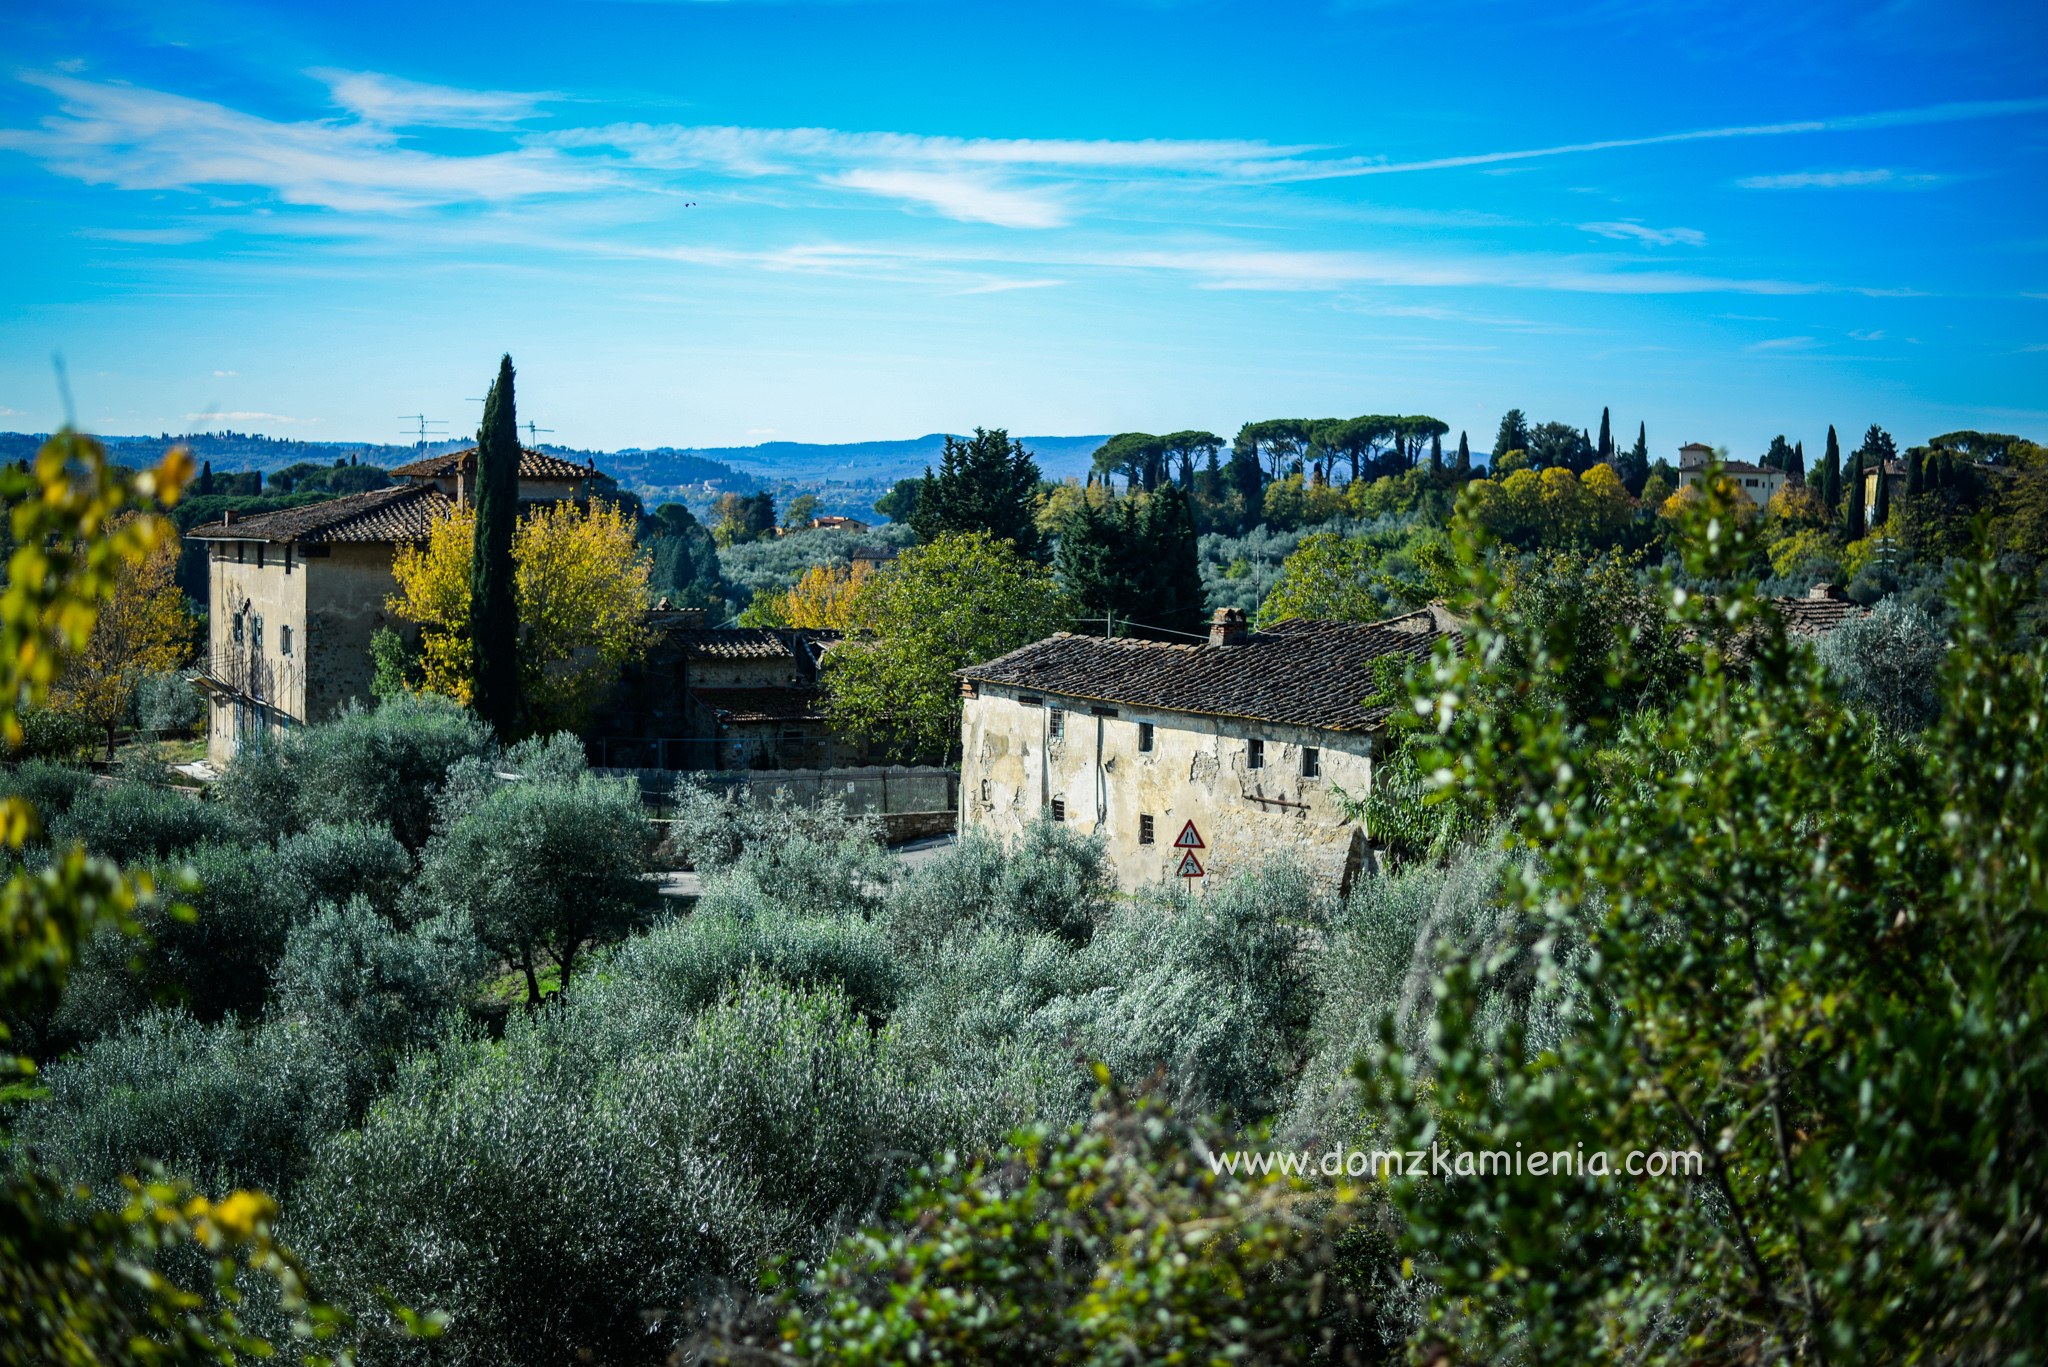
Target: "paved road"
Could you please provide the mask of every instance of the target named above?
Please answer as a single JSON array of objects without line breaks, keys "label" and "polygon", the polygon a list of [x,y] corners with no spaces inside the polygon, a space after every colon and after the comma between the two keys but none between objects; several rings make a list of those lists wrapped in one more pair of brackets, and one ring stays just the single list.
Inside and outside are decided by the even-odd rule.
[{"label": "paved road", "polygon": [[[891,852],[907,869],[914,869],[932,861],[955,844],[956,836],[949,834],[909,842],[893,848]],[[702,876],[693,871],[669,871],[659,875],[662,896],[683,901],[693,901],[701,894]]]}]

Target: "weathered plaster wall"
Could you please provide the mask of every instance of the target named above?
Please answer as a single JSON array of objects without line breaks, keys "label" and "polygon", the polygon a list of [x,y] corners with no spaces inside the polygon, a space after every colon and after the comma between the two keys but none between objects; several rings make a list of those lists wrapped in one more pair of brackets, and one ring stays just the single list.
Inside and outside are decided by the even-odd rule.
[{"label": "weathered plaster wall", "polygon": [[[1191,819],[1206,845],[1195,853],[1208,874],[1197,885],[1252,866],[1270,854],[1291,849],[1319,875],[1342,885],[1363,865],[1365,831],[1345,817],[1332,792],[1334,786],[1361,797],[1372,782],[1371,738],[1362,735],[1120,706],[1113,716],[1096,715],[1090,704],[1045,696],[1041,707],[1019,703],[1022,691],[984,683],[963,704],[963,762],[960,802],[960,826],[1012,840],[1056,798],[1064,803],[1065,822],[1081,832],[1101,832],[1120,879],[1128,887],[1172,876],[1183,852],[1172,843]],[[1319,751],[1320,774],[1309,778],[1302,773],[1304,747]],[[1248,740],[1263,740],[1263,767],[1248,768]],[[1154,725],[1153,749],[1139,751],[1139,723]],[[1140,844],[1141,816],[1153,817],[1154,844]],[[1051,712],[1064,711],[1064,737],[1051,738]]]},{"label": "weathered plaster wall", "polygon": [[327,548],[330,553],[307,561],[308,624],[305,663],[308,681],[302,720],[317,722],[328,718],[352,697],[369,704],[373,669],[369,653],[371,635],[381,627],[399,628],[385,605],[397,587],[392,571],[394,546],[380,543],[337,543]]},{"label": "weathered plaster wall", "polygon": [[[218,765],[232,758],[240,734],[273,723],[277,715],[303,717],[305,685],[304,658],[307,577],[304,562],[281,546],[262,546],[262,563],[258,563],[258,545],[245,543],[213,543],[209,579],[209,651],[213,673],[263,702],[261,707],[216,701],[209,712],[209,758]],[[234,642],[234,618],[242,615],[244,636],[239,646]],[[257,644],[255,623],[262,619],[261,644]],[[288,628],[291,654],[283,653]]]}]

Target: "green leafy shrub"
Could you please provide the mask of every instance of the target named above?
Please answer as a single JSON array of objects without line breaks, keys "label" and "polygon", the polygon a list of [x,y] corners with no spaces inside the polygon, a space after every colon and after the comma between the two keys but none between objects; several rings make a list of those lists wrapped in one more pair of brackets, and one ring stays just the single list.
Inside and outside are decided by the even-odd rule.
[{"label": "green leafy shrub", "polygon": [[1821,638],[1815,649],[1845,701],[1868,709],[1889,728],[1898,732],[1918,732],[1935,720],[1939,707],[1938,675],[1947,650],[1947,637],[1929,614],[1895,596],[1882,599],[1872,610],[1850,620]]},{"label": "green leafy shrub", "polygon": [[0,772],[0,796],[19,797],[25,800],[36,810],[46,836],[51,823],[65,814],[94,783],[92,772],[84,767],[32,758]]},{"label": "green leafy shrub", "polygon": [[388,918],[395,917],[413,876],[412,860],[405,849],[386,828],[360,823],[333,825],[321,823],[279,840],[270,867],[277,902],[296,917],[324,905],[341,906],[354,897],[362,897],[371,909]]},{"label": "green leafy shrub", "polygon": [[1351,1192],[1332,1200],[1279,1175],[1243,1176],[1216,1171],[1210,1156],[1241,1138],[1184,1120],[1153,1099],[1130,1104],[1110,1093],[1087,1124],[1063,1132],[1038,1125],[1013,1136],[1010,1151],[984,1161],[950,1160],[923,1171],[895,1223],[846,1239],[819,1276],[814,1304],[792,1299],[778,1335],[759,1334],[733,1347],[778,1348],[805,1361],[842,1363],[1293,1362],[1328,1360],[1332,1311],[1350,1308],[1344,1288],[1330,1276],[1331,1249],[1350,1222]]},{"label": "green leafy shrub", "polygon": [[268,746],[239,755],[216,788],[218,796],[249,830],[271,839],[319,823],[337,825],[363,821],[386,829],[409,850],[419,851],[432,833],[435,799],[453,765],[463,757],[493,757],[497,749],[489,728],[456,702],[430,694],[400,693],[369,710],[352,705],[327,723],[285,731]]},{"label": "green leafy shrub", "polygon": [[538,973],[545,956],[557,966],[566,988],[579,954],[592,944],[613,940],[646,923],[659,903],[658,887],[646,879],[651,832],[633,782],[597,779],[585,773],[572,782],[539,780],[504,783],[487,792],[435,837],[424,853],[416,894],[419,906],[430,911],[446,909],[468,917],[486,946],[525,971],[531,1002],[540,1000]]},{"label": "green leafy shrub", "polygon": [[952,849],[915,871],[890,897],[887,914],[893,937],[905,947],[927,946],[954,935],[972,935],[984,927],[998,927],[1025,934],[1049,933],[1075,944],[1087,944],[1116,894],[1116,879],[1101,838],[1082,835],[1062,823],[1033,821],[1013,849],[977,831],[965,831]]},{"label": "green leafy shrub", "polygon": [[228,815],[217,805],[200,802],[161,784],[130,780],[108,785],[97,785],[81,790],[63,814],[49,822],[49,837],[53,846],[78,841],[90,851],[129,863],[149,862],[185,851],[203,842],[228,840],[233,832]]},{"label": "green leafy shrub", "polygon": [[19,1134],[56,1172],[97,1185],[112,1185],[120,1175],[159,1162],[217,1191],[250,1184],[285,1194],[302,1170],[314,1143],[344,1123],[343,1092],[336,1059],[315,1031],[285,1022],[245,1030],[230,1021],[208,1026],[175,1011],[151,1014],[47,1067],[42,1074],[48,1096],[25,1107]]}]

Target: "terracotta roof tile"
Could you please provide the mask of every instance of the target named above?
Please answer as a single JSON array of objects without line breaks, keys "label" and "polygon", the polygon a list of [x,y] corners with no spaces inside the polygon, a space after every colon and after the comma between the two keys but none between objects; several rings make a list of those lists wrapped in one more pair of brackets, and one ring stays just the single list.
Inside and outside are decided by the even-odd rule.
[{"label": "terracotta roof tile", "polygon": [[[518,472],[519,478],[558,481],[571,481],[591,478],[596,472],[593,467],[579,464],[539,450],[522,448]],[[449,477],[457,472],[458,467],[474,467],[475,447],[425,458],[391,470],[392,475],[416,480]]]},{"label": "terracotta roof tile", "polygon": [[1424,660],[1449,630],[1449,620],[1429,609],[1373,624],[1290,621],[1250,634],[1243,645],[1221,647],[1057,634],[989,662],[957,671],[961,678],[1089,701],[1339,730],[1368,730],[1386,717],[1388,707],[1367,708],[1361,700],[1373,689],[1373,662],[1383,658]]},{"label": "terracotta roof tile", "polygon": [[381,543],[425,541],[432,524],[452,510],[453,501],[432,486],[405,484],[224,522],[204,523],[185,534],[195,540],[254,540],[316,544],[344,542]]},{"label": "terracotta roof tile", "polygon": [[720,628],[700,629],[682,628],[668,632],[669,639],[689,658],[729,660],[797,659],[786,637],[777,631],[761,628]]}]

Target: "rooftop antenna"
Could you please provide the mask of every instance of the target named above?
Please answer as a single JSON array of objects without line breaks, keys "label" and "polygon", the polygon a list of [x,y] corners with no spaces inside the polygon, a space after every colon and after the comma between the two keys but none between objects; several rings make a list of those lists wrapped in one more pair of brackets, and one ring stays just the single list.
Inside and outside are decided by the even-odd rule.
[{"label": "rooftop antenna", "polygon": [[553,433],[554,429],[539,428],[530,420],[522,425],[527,429],[529,436],[529,446],[537,446],[536,434],[542,432]]},{"label": "rooftop antenna", "polygon": [[[444,421],[431,419],[422,414],[398,416],[400,421],[414,425],[417,443],[421,448],[426,445],[430,438],[446,437]],[[436,427],[444,430],[434,431]]]}]

